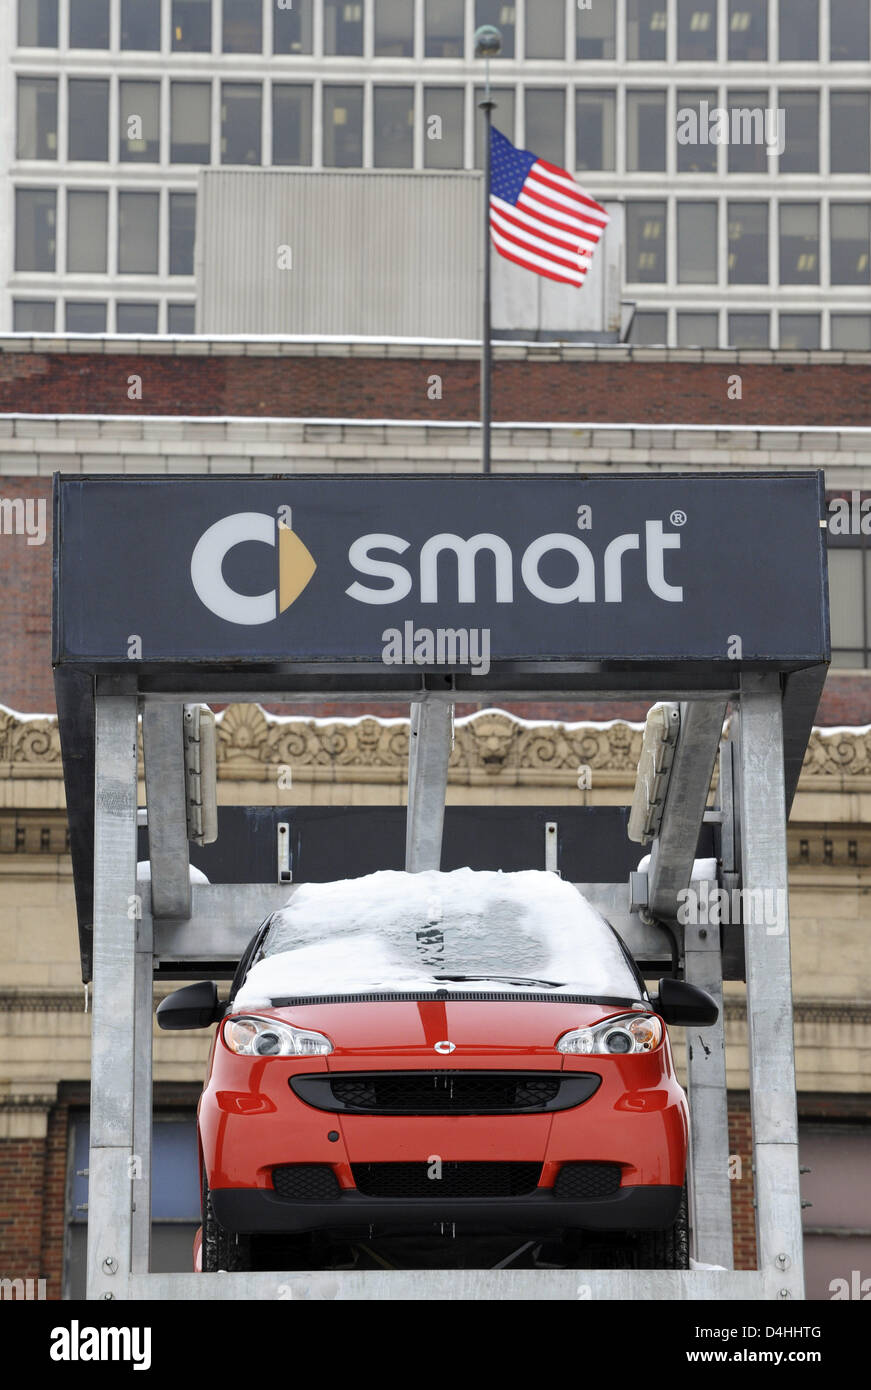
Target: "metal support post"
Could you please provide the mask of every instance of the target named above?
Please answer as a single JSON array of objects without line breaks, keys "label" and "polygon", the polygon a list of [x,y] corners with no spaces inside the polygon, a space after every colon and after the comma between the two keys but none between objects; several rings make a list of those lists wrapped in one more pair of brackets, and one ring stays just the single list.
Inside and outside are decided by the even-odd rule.
[{"label": "metal support post", "polygon": [[186,806],[183,725],[184,706],[180,703],[162,705],[146,704],[143,708],[143,740],[148,816],[149,851],[151,866],[153,911],[156,917],[187,918],[190,914],[190,868]]},{"label": "metal support post", "polygon": [[686,1037],[688,1089],[690,1120],[689,1196],[694,1258],[702,1263],[734,1268],[730,1182],[728,1169],[729,1149],[722,964],[719,926],[691,923],[684,926],[685,980],[707,991],[717,1001],[720,1011],[717,1024],[702,1030],[688,1029]]},{"label": "metal support post", "polygon": [[682,703],[680,734],[676,746],[659,834],[652,844],[648,874],[648,908],[653,917],[675,921],[677,910],[677,893],[687,888],[690,880],[717,750],[721,738],[726,709],[726,702],[696,700]]},{"label": "metal support post", "polygon": [[783,724],[780,677],[747,675],[741,679],[740,724],[740,794],[751,1114],[754,1157],[758,1264],[766,1286],[776,1298],[803,1298],[804,1290],[789,924]]},{"label": "metal support post", "polygon": [[137,800],[137,701],[135,695],[103,695],[97,689],[96,708],[93,988],[87,1285],[89,1299],[124,1297],[131,1258],[134,1079],[134,1011]]},{"label": "metal support post", "polygon": [[132,1270],[139,1274],[148,1273],[150,1264],[151,1229],[153,1012],[153,922],[150,914],[144,915],[142,901],[137,899],[134,988],[134,1067],[133,1152],[131,1163],[132,1205]]},{"label": "metal support post", "polygon": [[412,705],[410,730],[406,848],[406,871],[413,872],[440,868],[445,801],[452,741],[453,706],[437,701],[426,701]]}]

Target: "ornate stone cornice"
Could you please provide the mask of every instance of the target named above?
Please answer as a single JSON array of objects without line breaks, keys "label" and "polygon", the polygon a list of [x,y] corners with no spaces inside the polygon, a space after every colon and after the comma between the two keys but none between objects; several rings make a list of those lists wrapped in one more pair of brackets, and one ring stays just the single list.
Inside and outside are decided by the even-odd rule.
[{"label": "ornate stone cornice", "polygon": [[[257,705],[232,704],[218,718],[218,777],[229,780],[273,780],[284,767],[298,781],[404,781],[407,767],[408,720],[280,718],[268,715]],[[632,784],[641,744],[641,727],[619,720],[602,724],[525,722],[503,711],[487,710],[457,722],[450,778],[458,783],[529,782],[577,785],[578,769],[586,765],[602,784]],[[21,716],[0,706],[0,777],[61,777],[62,769],[57,722],[53,716]],[[835,778],[871,778],[871,728],[813,730],[801,778],[806,787]]]},{"label": "ornate stone cornice", "polygon": [[[843,1025],[850,1024],[866,1026],[871,1025],[871,1000],[829,1000],[795,999],[794,1004],[794,1019],[796,1024],[818,1024]],[[724,1002],[725,1019],[729,1022],[746,1022],[746,1005],[745,1000],[727,997]]]}]

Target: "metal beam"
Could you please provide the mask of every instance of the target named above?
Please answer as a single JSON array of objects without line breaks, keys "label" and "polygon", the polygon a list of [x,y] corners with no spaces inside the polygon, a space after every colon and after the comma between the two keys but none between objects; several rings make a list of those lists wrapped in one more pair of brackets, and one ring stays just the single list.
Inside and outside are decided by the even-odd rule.
[{"label": "metal beam", "polygon": [[186,918],[190,916],[190,866],[187,821],[183,727],[184,708],[181,702],[163,705],[148,705],[143,710],[142,724],[152,888],[151,896],[154,915],[161,918]]},{"label": "metal beam", "polygon": [[430,1269],[426,1270],[310,1271],[196,1274],[154,1274],[146,1278],[134,1276],[127,1281],[126,1296],[132,1299],[162,1299],[179,1303],[194,1300],[214,1300],[399,1301],[603,1301],[648,1301],[652,1298],[666,1302],[706,1299],[712,1301],[777,1300],[781,1281],[752,1271],[598,1270],[510,1270]]},{"label": "metal beam", "polygon": [[[755,1175],[758,1264],[766,1278],[776,1271],[781,1278],[782,1297],[803,1298],[804,1290],[789,924],[782,702],[778,677],[743,677],[740,708],[740,795],[751,1112]],[[761,914],[750,910],[755,894],[769,910]]]},{"label": "metal beam", "polygon": [[726,711],[726,701],[692,701],[681,703],[681,728],[672,764],[668,790],[658,836],[652,843],[648,876],[648,909],[651,915],[669,921],[676,921],[678,908],[677,894],[688,887],[712,776],[713,768]]},{"label": "metal beam", "polygon": [[131,1265],[133,1119],[135,1042],[133,1030],[136,920],[135,895],[137,816],[137,702],[134,696],[98,696],[96,704],[96,746],[94,864],[94,976],[92,1034],[87,1282],[88,1298],[118,1297]]},{"label": "metal beam", "polygon": [[[162,976],[171,976],[173,964],[237,961],[258,924],[271,912],[285,905],[301,885],[268,884],[192,884],[192,911],[190,919],[183,922],[164,919],[154,919],[154,958]],[[628,888],[625,883],[577,883],[574,887],[613,924],[636,959],[659,968],[671,966],[671,946],[665,932],[654,924],[647,924],[629,910]],[[146,881],[137,886],[145,924],[151,919],[150,886]]]},{"label": "metal beam", "polygon": [[408,797],[405,868],[409,873],[440,869],[448,769],[452,747],[453,704],[429,700],[412,705],[411,711],[409,748]]},{"label": "metal beam", "polygon": [[[151,1234],[152,1138],[153,998],[153,924],[150,916],[139,915],[136,925],[134,980],[134,1011],[133,1150],[130,1178],[133,1204],[132,1221],[132,1268],[135,1274],[148,1273],[150,1266]],[[141,901],[137,905],[141,915]]]},{"label": "metal beam", "polygon": [[728,1113],[723,1006],[723,982],[719,927],[687,923],[684,928],[685,980],[708,991],[720,1008],[716,1025],[700,1030],[687,1029],[686,1037],[690,1127],[689,1196],[694,1258],[700,1262],[732,1269],[734,1264],[729,1166]]}]

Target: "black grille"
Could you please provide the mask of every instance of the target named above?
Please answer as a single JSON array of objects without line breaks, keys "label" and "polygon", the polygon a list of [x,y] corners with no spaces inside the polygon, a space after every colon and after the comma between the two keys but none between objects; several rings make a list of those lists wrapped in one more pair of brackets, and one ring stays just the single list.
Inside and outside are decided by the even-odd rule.
[{"label": "black grille", "polygon": [[293,1164],[273,1168],[273,1182],[275,1190],[282,1198],[300,1201],[324,1201],[338,1198],[340,1190],[337,1179],[332,1169],[327,1165],[315,1165]]},{"label": "black grille", "polygon": [[621,1183],[621,1168],[619,1164],[602,1162],[577,1162],[562,1165],[554,1186],[555,1197],[577,1200],[605,1198],[613,1195],[619,1190]]},{"label": "black grille", "polygon": [[323,1110],[388,1115],[501,1114],[542,1112],[568,1109],[586,1101],[600,1085],[601,1077],[595,1074],[573,1073],[470,1071],[456,1070],[422,1070],[291,1076],[288,1080],[292,1088],[307,1104]]},{"label": "black grille", "polygon": [[354,1164],[351,1170],[358,1190],[368,1196],[390,1198],[476,1198],[521,1196],[534,1191],[541,1175],[541,1164],[532,1162],[441,1162],[440,1177],[428,1176],[438,1170],[430,1162]]},{"label": "black grille", "polygon": [[395,1076],[388,1073],[359,1077],[340,1077],[332,1080],[331,1089],[334,1098],[347,1106],[357,1109],[419,1112],[437,1110],[442,1113],[461,1111],[542,1109],[559,1094],[560,1078],[450,1073],[444,1074],[422,1072]]}]

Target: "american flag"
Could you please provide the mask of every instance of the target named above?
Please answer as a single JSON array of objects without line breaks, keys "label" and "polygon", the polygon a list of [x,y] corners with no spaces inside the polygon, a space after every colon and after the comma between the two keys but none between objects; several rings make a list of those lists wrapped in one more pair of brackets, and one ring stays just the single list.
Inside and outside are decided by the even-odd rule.
[{"label": "american flag", "polygon": [[494,127],[491,131],[491,173],[490,226],[493,243],[500,254],[529,270],[553,280],[581,287],[594,250],[609,220],[606,210],[585,192],[567,171],[515,146]]}]

